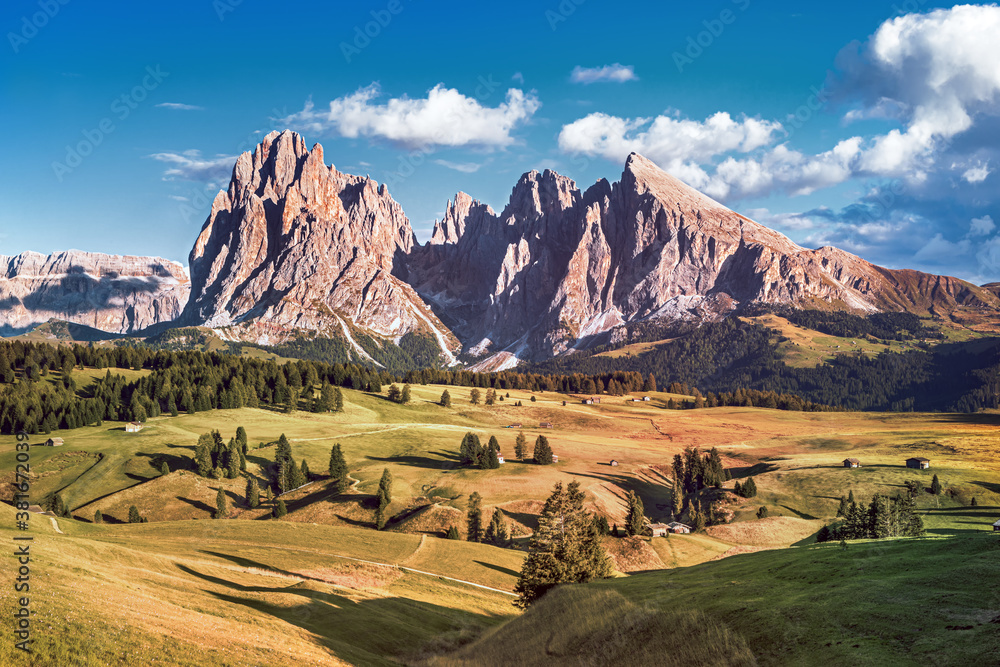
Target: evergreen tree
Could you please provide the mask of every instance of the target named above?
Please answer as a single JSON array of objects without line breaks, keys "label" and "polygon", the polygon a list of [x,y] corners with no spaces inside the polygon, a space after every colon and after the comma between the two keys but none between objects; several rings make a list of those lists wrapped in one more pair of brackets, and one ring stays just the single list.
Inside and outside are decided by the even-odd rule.
[{"label": "evergreen tree", "polygon": [[977,507],[978,505],[976,497],[972,497],[970,502],[970,506],[973,507]]},{"label": "evergreen tree", "polygon": [[616,522],[613,526],[612,531],[612,536],[616,538],[620,537],[619,529],[617,524]]},{"label": "evergreen tree", "polygon": [[170,472],[169,465],[167,461],[163,461],[160,467],[160,471],[161,475],[168,475]]},{"label": "evergreen tree", "polygon": [[596,520],[595,525],[597,529],[599,535],[606,536],[610,534],[611,530],[608,521],[606,517],[601,514]]},{"label": "evergreen tree", "polygon": [[218,490],[216,500],[216,512],[214,518],[219,519],[225,518],[229,514],[228,499],[224,490],[221,486]]},{"label": "evergreen tree", "polygon": [[391,495],[392,475],[386,467],[381,477],[377,494],[377,506],[375,520],[377,530],[382,530],[387,522],[386,509],[391,502]]},{"label": "evergreen tree", "polygon": [[395,384],[391,384],[387,392],[387,397],[391,402],[400,403],[402,394],[399,388]]},{"label": "evergreen tree", "polygon": [[103,524],[103,513],[99,509],[95,511],[94,517],[93,519],[93,523],[98,524]]},{"label": "evergreen tree", "polygon": [[500,467],[498,450],[491,447],[488,447],[483,459],[483,463],[482,467],[486,469],[497,469]]},{"label": "evergreen tree", "polygon": [[679,520],[683,510],[684,497],[682,488],[675,483],[672,491],[671,504],[671,512],[674,520]]},{"label": "evergreen tree", "polygon": [[304,485],[306,481],[300,466],[296,465],[294,459],[290,459],[286,471],[288,490],[296,489]]},{"label": "evergreen tree", "polygon": [[942,485],[939,480],[937,474],[934,474],[932,479],[931,490],[931,494],[936,495],[941,495],[943,489]]},{"label": "evergreen tree", "polygon": [[129,507],[128,519],[128,523],[142,523],[142,518],[137,507],[133,505]]},{"label": "evergreen tree", "polygon": [[645,520],[643,503],[639,497],[632,491],[630,491],[627,498],[628,513],[626,520],[626,531],[629,536],[641,535],[645,528]]},{"label": "evergreen tree", "polygon": [[239,426],[236,431],[236,435],[235,439],[238,449],[245,455],[248,450],[248,440],[246,431],[243,426]]},{"label": "evergreen tree", "polygon": [[467,512],[467,541],[479,542],[482,541],[482,521],[481,498],[479,492],[473,492],[469,498]]},{"label": "evergreen tree", "polygon": [[524,609],[554,586],[563,583],[582,583],[611,575],[611,564],[591,516],[583,510],[584,493],[579,490],[579,481],[573,481],[564,489],[561,483],[556,484],[539,519],[539,527],[529,542],[529,555],[523,566],[515,589],[519,596],[516,605]]},{"label": "evergreen tree", "polygon": [[509,534],[506,522],[500,509],[496,508],[492,516],[491,521],[485,530],[483,541],[498,547],[506,547],[509,542]]},{"label": "evergreen tree", "polygon": [[523,461],[526,451],[526,438],[523,432],[519,430],[515,443],[515,455],[517,459]]},{"label": "evergreen tree", "polygon": [[274,499],[274,495],[270,485],[265,487],[265,499],[268,504],[273,503]]},{"label": "evergreen tree", "polygon": [[846,496],[841,496],[838,509],[836,515],[838,517],[846,517],[849,508],[849,504],[848,500]]},{"label": "evergreen tree", "polygon": [[258,482],[255,476],[250,475],[248,479],[245,493],[247,506],[252,509],[259,507],[260,503],[260,491]]},{"label": "evergreen tree", "polygon": [[553,463],[553,453],[547,439],[544,435],[539,435],[536,440],[533,453],[534,463],[541,465],[548,465]]},{"label": "evergreen tree", "polygon": [[273,509],[272,516],[279,519],[287,515],[287,508],[284,500],[279,498]]},{"label": "evergreen tree", "polygon": [[749,477],[742,487],[743,491],[743,497],[747,498],[751,498],[756,497],[757,493],[757,488],[753,477]]},{"label": "evergreen tree", "polygon": [[343,394],[340,388],[336,387],[334,390],[334,397],[333,410],[336,412],[343,412],[344,408],[344,403]]},{"label": "evergreen tree", "polygon": [[470,395],[470,403],[474,405],[478,405],[480,401],[481,394],[478,388],[472,388]]},{"label": "evergreen tree", "polygon": [[757,518],[762,519],[767,518],[769,514],[768,510],[766,506],[761,506],[757,512]]},{"label": "evergreen tree", "polygon": [[301,476],[306,484],[310,479],[310,471],[306,460],[303,458],[300,468]]},{"label": "evergreen tree", "polygon": [[830,529],[828,526],[824,525],[817,534],[816,538],[816,542],[819,543],[830,541],[832,538],[832,534]]},{"label": "evergreen tree", "polygon": [[459,540],[460,538],[459,532],[456,526],[453,525],[449,527],[445,538],[452,540]]},{"label": "evergreen tree", "polygon": [[348,469],[345,459],[343,455],[341,445],[338,443],[332,447],[329,468],[329,474],[334,483],[335,488],[338,493],[343,493],[349,488]]},{"label": "evergreen tree", "polygon": [[485,405],[490,406],[494,405],[496,397],[494,389],[487,389],[485,397]]},{"label": "evergreen tree", "polygon": [[211,452],[208,445],[200,441],[195,450],[195,460],[198,474],[203,477],[209,477],[213,467]]},{"label": "evergreen tree", "polygon": [[401,392],[399,402],[404,405],[409,403],[411,399],[411,388],[409,384],[404,384],[403,388]]},{"label": "evergreen tree", "polygon": [[535,401],[536,403],[536,398],[533,394],[530,398],[530,402],[534,403]]},{"label": "evergreen tree", "polygon": [[444,407],[451,407],[451,398],[450,394],[447,389],[443,391],[440,401],[440,405]]},{"label": "evergreen tree", "polygon": [[291,444],[283,432],[280,436],[276,446],[275,455],[275,462],[279,463],[283,460],[288,461],[291,457]]},{"label": "evergreen tree", "polygon": [[235,440],[231,440],[229,446],[226,458],[227,468],[227,476],[230,480],[239,477],[240,469],[239,463],[240,463],[239,453],[236,442]]}]

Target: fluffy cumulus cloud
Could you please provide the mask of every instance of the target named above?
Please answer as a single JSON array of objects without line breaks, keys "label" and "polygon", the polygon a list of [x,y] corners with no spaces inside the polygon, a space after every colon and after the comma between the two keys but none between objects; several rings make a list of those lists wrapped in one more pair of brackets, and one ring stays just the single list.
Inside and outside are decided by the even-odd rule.
[{"label": "fluffy cumulus cloud", "polygon": [[992,173],[987,163],[982,164],[978,164],[965,170],[962,175],[964,179],[971,184],[975,184],[982,183]]},{"label": "fluffy cumulus cloud", "polygon": [[570,79],[573,83],[588,84],[603,82],[609,82],[620,83],[638,80],[638,78],[635,74],[633,66],[625,66],[618,63],[601,67],[587,68],[580,66],[575,67],[571,75]]},{"label": "fluffy cumulus cloud", "polygon": [[391,98],[380,104],[381,90],[377,83],[331,101],[327,110],[317,110],[310,101],[303,110],[284,119],[288,126],[318,135],[352,138],[363,137],[383,140],[408,149],[432,149],[438,147],[502,148],[514,144],[513,130],[527,122],[540,107],[540,102],[534,94],[517,89],[508,89],[504,101],[495,107],[485,106],[478,100],[439,84],[430,90],[425,98]]},{"label": "fluffy cumulus cloud", "polygon": [[623,118],[602,113],[593,113],[563,127],[558,138],[559,148],[565,152],[603,157],[616,162],[622,161],[631,152],[639,152],[673,171],[687,171],[691,167],[720,155],[734,151],[745,153],[772,143],[774,136],[783,129],[780,123],[752,118],[733,119],[728,113],[719,112],[702,121],[676,118],[664,115],[653,118]]},{"label": "fluffy cumulus cloud", "polygon": [[171,165],[164,171],[164,180],[184,180],[206,182],[211,182],[229,179],[237,156],[228,156],[222,155],[211,158],[203,158],[198,150],[189,150],[182,153],[163,152],[150,155],[153,159]]}]

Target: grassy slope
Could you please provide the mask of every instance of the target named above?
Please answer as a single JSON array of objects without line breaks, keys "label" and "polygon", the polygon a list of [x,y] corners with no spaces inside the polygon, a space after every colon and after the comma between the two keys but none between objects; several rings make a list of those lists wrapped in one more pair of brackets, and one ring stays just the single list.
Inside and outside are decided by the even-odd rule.
[{"label": "grassy slope", "polygon": [[[673,654],[678,644],[705,644],[706,650],[687,664],[722,664],[733,652],[719,649],[719,640],[704,637],[705,627],[679,639],[668,630],[647,638],[641,625],[621,631],[619,620],[601,602],[622,608],[621,599],[630,601],[634,607],[661,611],[665,620],[684,610],[703,613],[701,625],[730,633],[730,646],[747,645],[761,665],[993,665],[1000,650],[996,624],[1000,622],[1000,597],[994,587],[982,585],[1000,577],[1000,538],[983,534],[973,536],[851,543],[845,551],[837,543],[744,555],[684,569],[646,573],[574,588],[572,598],[573,622],[559,622],[566,589],[557,589],[552,605],[544,599],[526,615],[492,631],[467,648],[442,658],[439,664],[499,664],[529,661],[550,646],[558,650],[551,656],[555,664],[578,664],[589,635],[620,637],[624,642],[650,638],[665,657]],[[659,664],[655,657],[635,664]],[[593,664],[614,664],[598,658]]]},{"label": "grassy slope", "polygon": [[[380,664],[415,653],[431,642],[438,648],[465,639],[512,615],[511,596],[443,579],[359,563],[339,557],[344,554],[386,562],[410,559],[423,547],[420,537],[352,529],[270,522],[203,521],[119,526],[97,526],[61,520],[62,535],[55,534],[47,517],[32,517],[32,590],[38,657],[33,664],[13,655],[9,641],[0,646],[0,664],[74,665],[95,664],[233,665]],[[440,542],[434,564],[455,576],[462,575],[479,584],[512,587],[515,578],[502,572],[519,567],[520,555],[482,545]],[[0,505],[0,537],[10,541],[13,511]],[[6,615],[13,610],[13,597],[4,595],[1,612]],[[4,558],[5,577],[12,562]]]}]

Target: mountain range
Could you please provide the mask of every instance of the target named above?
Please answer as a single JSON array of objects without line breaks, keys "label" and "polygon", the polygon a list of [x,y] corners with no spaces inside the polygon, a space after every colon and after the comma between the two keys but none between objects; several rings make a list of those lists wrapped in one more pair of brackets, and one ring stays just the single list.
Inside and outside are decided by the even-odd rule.
[{"label": "mountain range", "polygon": [[359,361],[374,361],[360,341],[374,340],[378,346],[397,344],[406,336],[420,336],[436,344],[445,365],[461,360],[480,370],[498,370],[580,349],[621,325],[652,320],[705,322],[723,318],[751,303],[867,312],[902,311],[945,317],[961,309],[1000,313],[1000,301],[994,291],[955,278],[880,267],[834,247],[808,249],[705,196],[634,152],[627,159],[619,182],[598,181],[583,191],[570,179],[549,170],[521,175],[501,213],[461,191],[449,202],[426,245],[418,244],[405,212],[382,184],[328,167],[319,143],[308,149],[300,134],[274,131],[237,159],[227,191],[219,192],[189,258],[190,281],[178,264],[166,260],[69,252],[46,257],[33,253],[0,258],[0,325],[6,333],[22,331],[52,317],[116,333],[139,333],[151,326],[208,326],[227,339],[274,345],[300,335],[343,338]]}]

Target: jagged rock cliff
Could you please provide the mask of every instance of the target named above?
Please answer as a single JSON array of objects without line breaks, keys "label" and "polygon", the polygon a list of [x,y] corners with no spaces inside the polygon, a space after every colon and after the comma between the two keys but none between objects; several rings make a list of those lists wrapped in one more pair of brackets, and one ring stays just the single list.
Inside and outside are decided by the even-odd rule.
[{"label": "jagged rock cliff", "polygon": [[174,320],[181,312],[188,298],[189,282],[182,265],[160,258],[109,255],[71,250],[46,256],[35,252],[26,252],[12,257],[0,256],[0,333],[7,335],[20,333],[54,318],[118,334],[133,333],[153,325]]},{"label": "jagged rock cliff", "polygon": [[628,159],[620,182],[612,185],[603,179],[582,193],[571,180],[549,171],[524,174],[501,215],[461,193],[447,211],[427,246],[410,252],[408,274],[412,285],[431,302],[473,355],[495,355],[482,368],[502,368],[522,359],[540,359],[565,352],[594,335],[626,322],[655,317],[703,320],[721,317],[745,303],[764,303],[845,308],[865,312],[892,310],[944,314],[962,305],[998,308],[1000,303],[993,293],[953,278],[884,269],[836,248],[804,249],[782,235],[740,215],[668,175],[644,157],[632,153]]},{"label": "jagged rock cliff", "polygon": [[409,221],[398,204],[370,178],[347,175],[324,163],[323,148],[318,144],[308,151],[300,135],[289,131],[268,134],[252,153],[243,153],[236,162],[228,190],[219,193],[190,256],[192,295],[181,319],[183,323],[227,328],[228,336],[273,343],[300,329],[345,337],[362,357],[366,356],[351,336],[355,329],[384,338],[396,339],[412,331],[435,336],[447,356],[459,343],[407,283],[393,275],[394,268],[400,271],[415,242]]}]

